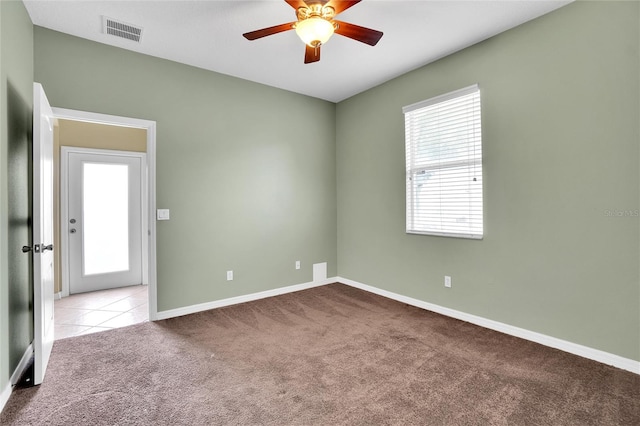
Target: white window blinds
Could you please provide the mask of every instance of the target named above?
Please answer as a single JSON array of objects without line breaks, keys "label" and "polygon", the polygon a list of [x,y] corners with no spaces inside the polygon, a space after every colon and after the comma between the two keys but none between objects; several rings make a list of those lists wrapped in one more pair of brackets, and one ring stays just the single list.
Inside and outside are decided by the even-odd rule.
[{"label": "white window blinds", "polygon": [[406,200],[407,204],[406,233],[412,233],[481,239],[483,235],[482,145],[481,140],[481,114],[480,93],[477,84],[463,89],[404,107],[406,148]]}]

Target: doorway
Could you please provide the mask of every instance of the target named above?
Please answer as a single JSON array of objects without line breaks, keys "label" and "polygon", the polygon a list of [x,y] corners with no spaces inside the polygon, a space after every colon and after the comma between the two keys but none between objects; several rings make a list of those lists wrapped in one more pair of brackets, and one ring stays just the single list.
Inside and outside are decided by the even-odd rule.
[{"label": "doorway", "polygon": [[[105,221],[127,221],[127,231],[106,245],[113,251],[100,251],[100,242],[95,253],[85,252],[91,248],[91,224],[69,206],[74,205],[74,197],[70,195],[71,204],[60,199],[60,216],[58,222],[62,255],[69,249],[75,249],[81,255],[60,260],[61,269],[56,304],[56,338],[63,338],[132,324],[146,320],[154,320],[157,315],[155,249],[155,122],[151,121],[56,108],[52,109],[60,122],[70,121],[84,126],[103,127],[143,131],[143,148],[134,148],[115,145],[118,149],[86,149],[79,145],[60,151],[59,164],[68,161],[70,174],[66,176],[61,167],[59,176],[60,190],[66,184],[65,179],[74,182],[78,194],[83,195],[86,189],[88,195],[99,193],[94,210],[93,225],[100,224],[93,232],[101,232]],[[128,212],[123,216],[123,210],[116,207],[118,193],[109,195],[105,191],[119,185],[127,190],[126,207],[136,204],[134,213]],[[85,196],[75,197],[75,203],[82,210]],[[74,281],[75,273],[86,280]],[[107,179],[110,185],[99,187]],[[69,263],[78,266],[74,272]],[[134,193],[138,194],[137,200],[130,196]],[[75,241],[66,237],[75,236]]]},{"label": "doorway", "polygon": [[146,153],[67,147],[61,147],[61,201],[62,269],[67,269],[63,276],[63,288],[68,287],[69,295],[143,284],[143,271],[146,267],[146,258],[143,254],[143,229],[147,229],[143,206],[146,180],[142,172],[146,164]]}]

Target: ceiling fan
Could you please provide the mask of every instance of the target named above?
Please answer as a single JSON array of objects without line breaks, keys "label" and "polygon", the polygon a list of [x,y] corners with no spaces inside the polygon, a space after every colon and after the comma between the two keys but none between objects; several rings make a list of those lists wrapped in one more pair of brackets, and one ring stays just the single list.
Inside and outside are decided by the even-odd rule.
[{"label": "ceiling fan", "polygon": [[356,40],[374,47],[382,36],[383,32],[340,21],[334,20],[335,16],[360,2],[361,0],[348,1],[338,0],[284,0],[296,10],[297,21],[261,29],[243,34],[246,39],[255,40],[267,36],[294,29],[306,46],[304,64],[320,61],[320,46],[326,43],[334,33]]}]

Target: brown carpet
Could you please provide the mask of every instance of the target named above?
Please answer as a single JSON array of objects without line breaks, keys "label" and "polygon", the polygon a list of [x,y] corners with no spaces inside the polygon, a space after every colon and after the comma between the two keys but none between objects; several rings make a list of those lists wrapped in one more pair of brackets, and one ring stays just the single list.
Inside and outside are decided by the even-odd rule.
[{"label": "brown carpet", "polygon": [[122,425],[143,424],[166,425],[370,425],[401,424],[440,425],[640,425],[640,376],[513,337],[485,329],[338,284],[313,289],[177,318],[56,341],[45,381],[40,387],[15,390],[0,418],[1,425]]}]

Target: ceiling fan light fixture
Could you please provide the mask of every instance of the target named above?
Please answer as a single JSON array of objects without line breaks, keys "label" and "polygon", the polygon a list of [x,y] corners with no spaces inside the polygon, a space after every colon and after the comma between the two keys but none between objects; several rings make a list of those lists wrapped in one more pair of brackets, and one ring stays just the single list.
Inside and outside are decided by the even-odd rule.
[{"label": "ceiling fan light fixture", "polygon": [[286,23],[249,32],[242,35],[248,40],[254,40],[294,29],[299,37],[306,44],[304,62],[308,64],[320,61],[320,46],[328,41],[334,33],[369,45],[374,47],[382,36],[382,32],[346,22],[333,20],[338,14],[361,2],[363,0],[284,0],[287,4],[295,9],[297,21]]},{"label": "ceiling fan light fixture", "polygon": [[311,17],[297,22],[295,26],[295,30],[297,34],[304,43],[312,47],[316,47],[327,42],[333,34],[335,29],[333,23],[321,17]]}]

